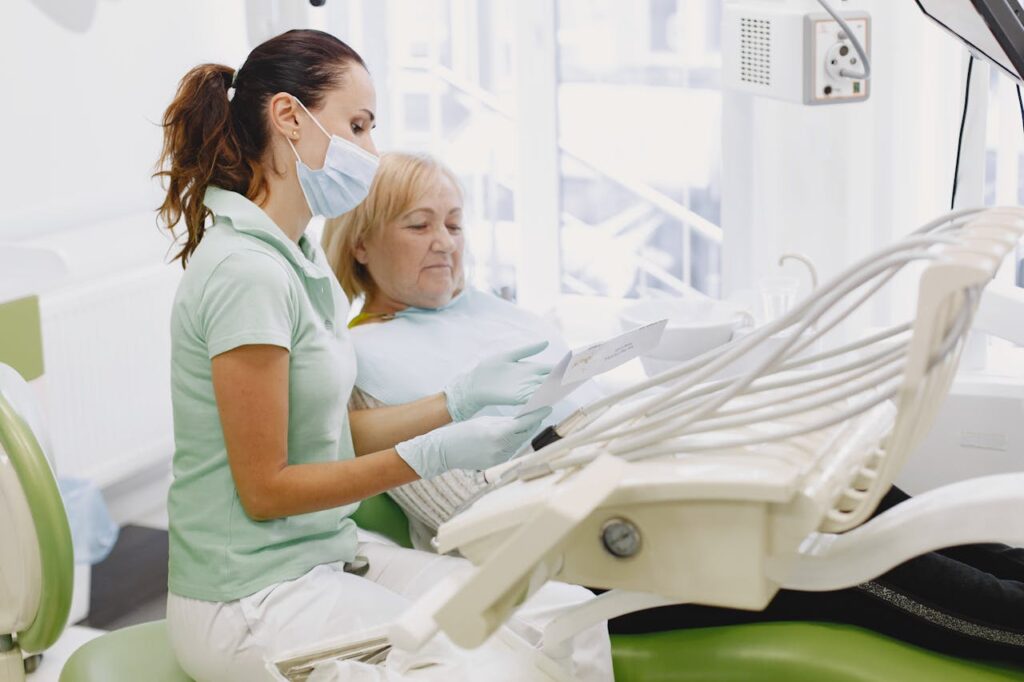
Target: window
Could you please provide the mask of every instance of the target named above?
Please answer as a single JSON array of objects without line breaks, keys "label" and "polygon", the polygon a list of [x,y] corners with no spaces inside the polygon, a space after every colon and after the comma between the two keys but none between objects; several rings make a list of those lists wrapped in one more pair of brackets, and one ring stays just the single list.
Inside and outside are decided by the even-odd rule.
[{"label": "window", "polygon": [[721,57],[719,43],[721,0],[651,0],[627,3],[610,0],[558,0],[559,93],[558,97],[562,192],[561,240],[563,293],[622,296],[684,291],[691,286],[716,296],[720,280],[720,185]]},{"label": "window", "polygon": [[[627,3],[608,0],[558,0],[556,12],[512,0],[394,0],[386,4],[388,117],[394,120],[388,148],[429,152],[449,164],[464,183],[472,282],[513,299],[525,278],[545,281],[546,302],[563,293],[632,296],[697,289],[717,295],[720,281],[720,122],[721,118],[719,26],[722,0],[645,0]],[[561,216],[552,198],[551,216],[515,216],[516,199],[532,208],[549,202],[531,202],[521,176],[537,159],[522,162],[524,142],[546,140],[550,172],[560,186]],[[541,135],[521,113],[533,103],[517,101],[517,77],[557,83],[557,113],[542,118],[552,128]],[[551,73],[516,73],[521,56],[543,49],[521,19],[539,20],[556,35],[552,51],[536,61]],[[521,257],[521,241],[537,246],[522,222],[537,236],[536,229],[553,230],[545,249],[560,247],[561,263]]]},{"label": "window", "polygon": [[510,14],[514,4],[509,0],[468,1],[453,0],[399,0],[389,3],[389,42],[388,77],[394,121],[388,147],[396,150],[429,152],[452,168],[459,177],[465,193],[469,242],[468,275],[476,286],[513,298],[515,289],[515,255],[518,251],[518,233],[513,214],[515,166],[511,58],[513,36]]},{"label": "window", "polygon": [[[1024,205],[1024,116],[1015,83],[995,68],[991,68],[988,118],[986,130],[987,138],[985,190],[984,202],[986,206],[1005,205]],[[1019,245],[1013,271],[1006,276],[1013,278],[1018,286],[1024,286],[1024,247]]]}]

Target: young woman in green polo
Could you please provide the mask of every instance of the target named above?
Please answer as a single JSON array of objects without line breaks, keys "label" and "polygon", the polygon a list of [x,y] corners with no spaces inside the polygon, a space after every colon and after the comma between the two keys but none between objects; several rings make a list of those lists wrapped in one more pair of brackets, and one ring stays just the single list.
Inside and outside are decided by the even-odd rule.
[{"label": "young woman in green polo", "polygon": [[[524,403],[550,368],[521,360],[542,349],[538,346],[510,350],[486,360],[440,393],[408,405],[347,414],[356,365],[346,326],[349,306],[319,247],[304,234],[312,215],[339,216],[363,200],[374,177],[378,157],[371,136],[376,114],[374,88],[362,58],[335,36],[302,29],[283,34],[256,47],[239,70],[207,63],[185,75],[164,118],[164,144],[159,173],[168,189],[159,215],[170,230],[183,223],[181,261],[185,270],[172,311],[172,392],[175,430],[174,479],[169,496],[170,554],[168,621],[172,643],[183,668],[198,681],[274,679],[266,661],[323,640],[340,638],[386,624],[446,574],[468,570],[466,561],[403,549],[362,534],[349,517],[361,500],[391,488],[453,469],[484,469],[510,456],[530,437],[546,414],[542,411],[518,418],[470,417],[486,405]],[[558,607],[588,598],[583,589],[555,584],[530,600],[500,636],[474,652],[463,652],[439,637],[421,652],[394,652],[380,665],[337,661],[322,667],[323,679],[550,679],[532,644]],[[556,664],[572,675],[611,679],[607,634],[600,630],[582,635]]]}]

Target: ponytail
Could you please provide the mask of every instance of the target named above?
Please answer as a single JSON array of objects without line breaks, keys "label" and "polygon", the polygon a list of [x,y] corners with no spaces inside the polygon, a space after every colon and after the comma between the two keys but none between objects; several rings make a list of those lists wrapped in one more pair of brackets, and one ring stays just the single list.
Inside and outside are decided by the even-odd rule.
[{"label": "ponytail", "polygon": [[203,203],[206,190],[212,184],[248,195],[253,185],[259,185],[259,165],[243,157],[233,125],[228,90],[232,85],[234,70],[222,65],[206,64],[194,68],[181,80],[175,98],[165,112],[163,120],[164,140],[157,176],[167,179],[167,194],[159,210],[160,218],[171,232],[183,220],[188,236],[176,258],[181,260],[183,268],[202,239],[210,212]]},{"label": "ponytail", "polygon": [[166,195],[158,211],[159,219],[173,235],[178,223],[184,221],[187,237],[177,257],[184,268],[202,239],[211,213],[204,203],[205,191],[211,185],[241,194],[259,204],[268,191],[263,160],[269,141],[269,128],[265,113],[266,104],[275,93],[290,93],[312,109],[321,104],[327,91],[340,86],[348,65],[355,62],[366,68],[359,55],[336,37],[317,30],[291,30],[267,41],[254,49],[237,73],[224,65],[204,64],[190,70],[180,82],[175,97],[163,116],[164,141],[155,176],[166,182]]}]

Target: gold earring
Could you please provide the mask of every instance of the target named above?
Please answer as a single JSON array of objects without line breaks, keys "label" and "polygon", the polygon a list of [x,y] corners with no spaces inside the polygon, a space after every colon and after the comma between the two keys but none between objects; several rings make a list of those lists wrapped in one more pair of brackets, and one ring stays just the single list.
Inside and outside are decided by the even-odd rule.
[{"label": "gold earring", "polygon": [[293,138],[297,138],[298,134],[298,132],[297,130],[293,130],[292,132],[292,136]]}]

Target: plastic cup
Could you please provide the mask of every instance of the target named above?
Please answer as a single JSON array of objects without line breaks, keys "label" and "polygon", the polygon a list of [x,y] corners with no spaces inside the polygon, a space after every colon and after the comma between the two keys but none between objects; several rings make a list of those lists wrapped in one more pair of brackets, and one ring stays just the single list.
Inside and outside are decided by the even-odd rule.
[{"label": "plastic cup", "polygon": [[758,281],[758,289],[760,293],[765,324],[770,323],[784,316],[794,307],[799,287],[799,281],[796,277],[782,276],[772,276],[763,278]]}]

